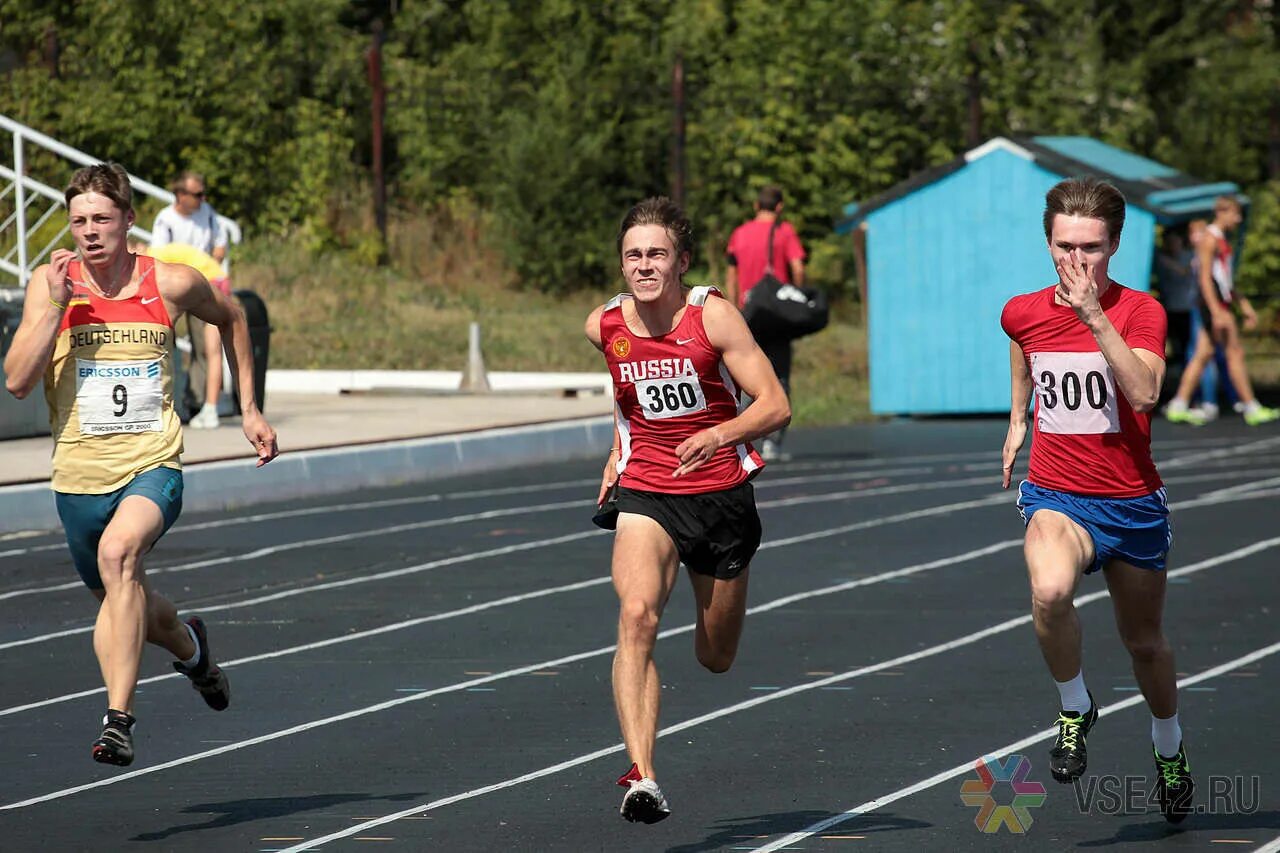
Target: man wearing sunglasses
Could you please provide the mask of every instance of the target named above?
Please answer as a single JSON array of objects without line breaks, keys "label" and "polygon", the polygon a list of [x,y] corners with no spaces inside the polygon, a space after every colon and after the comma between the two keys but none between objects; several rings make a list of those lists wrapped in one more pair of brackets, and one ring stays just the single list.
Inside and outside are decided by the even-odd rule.
[{"label": "man wearing sunglasses", "polygon": [[[211,205],[206,200],[206,185],[202,174],[185,170],[171,185],[176,200],[157,215],[152,230],[152,249],[171,244],[188,245],[212,257],[221,264],[227,253],[228,237]],[[217,329],[189,316],[194,351],[189,376],[193,388],[204,388],[203,407],[189,419],[189,426],[200,429],[215,428],[219,425],[217,402],[222,389],[221,344]],[[228,285],[223,292],[230,295]]]}]

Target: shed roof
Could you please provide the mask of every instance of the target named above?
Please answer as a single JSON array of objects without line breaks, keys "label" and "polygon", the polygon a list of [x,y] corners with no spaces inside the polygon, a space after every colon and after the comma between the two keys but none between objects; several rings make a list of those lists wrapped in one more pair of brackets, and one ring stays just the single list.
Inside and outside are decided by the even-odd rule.
[{"label": "shed roof", "polygon": [[898,200],[961,169],[967,164],[997,151],[1013,153],[1053,173],[1066,177],[1093,175],[1107,180],[1120,189],[1130,204],[1149,211],[1163,224],[1185,221],[1210,212],[1216,196],[1233,193],[1247,206],[1249,200],[1240,193],[1237,185],[1229,182],[1207,183],[1167,166],[1089,137],[1069,136],[1035,136],[1031,137],[996,137],[949,162],[917,174],[865,202],[846,205],[835,227],[838,233],[848,232],[874,211]]}]

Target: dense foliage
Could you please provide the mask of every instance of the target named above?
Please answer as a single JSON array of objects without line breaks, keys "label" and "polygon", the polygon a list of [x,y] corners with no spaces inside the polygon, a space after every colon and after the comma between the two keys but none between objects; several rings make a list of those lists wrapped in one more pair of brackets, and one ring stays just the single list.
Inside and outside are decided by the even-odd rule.
[{"label": "dense foliage", "polygon": [[832,222],[845,202],[866,198],[995,134],[1088,134],[1212,180],[1235,180],[1259,202],[1243,277],[1256,294],[1274,288],[1280,264],[1280,10],[1271,0],[1092,0],[1075,4],[978,0],[280,0],[257,4],[202,4],[181,0],[0,0],[0,112],[162,183],[186,165],[207,173],[218,208],[260,232],[299,230],[317,245],[351,242],[335,232],[336,209],[369,199],[370,95],[365,56],[378,18],[386,27],[387,147],[391,199],[402,209],[430,209],[459,204],[477,211],[523,283],[556,292],[613,276],[612,234],[624,207],[642,195],[668,191],[672,183],[673,65],[681,57],[685,79],[687,203],[702,236],[697,263],[714,269],[728,231],[748,214],[755,190],[767,181],[786,187],[789,213],[811,248],[814,274],[834,285],[851,278],[847,247],[830,235]]}]

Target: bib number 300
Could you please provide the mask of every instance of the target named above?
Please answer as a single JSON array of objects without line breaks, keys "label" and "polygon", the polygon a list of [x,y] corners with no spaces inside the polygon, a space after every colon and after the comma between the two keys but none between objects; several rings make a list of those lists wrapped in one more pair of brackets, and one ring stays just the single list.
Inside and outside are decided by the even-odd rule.
[{"label": "bib number 300", "polygon": [[1114,374],[1100,352],[1078,352],[1074,353],[1034,353],[1031,357],[1032,374],[1039,400],[1038,425],[1040,432],[1058,434],[1093,434],[1114,433],[1120,430]]},{"label": "bib number 300", "polygon": [[706,409],[706,403],[703,390],[697,376],[688,375],[666,379],[644,380],[635,383],[636,392],[646,419],[653,420],[682,416]]}]

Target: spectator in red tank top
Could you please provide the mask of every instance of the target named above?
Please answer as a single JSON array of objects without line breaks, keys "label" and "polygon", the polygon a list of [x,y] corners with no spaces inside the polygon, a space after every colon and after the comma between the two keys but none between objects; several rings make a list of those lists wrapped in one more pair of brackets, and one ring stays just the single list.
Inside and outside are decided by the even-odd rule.
[{"label": "spectator in red tank top", "polygon": [[1030,583],[1036,636],[1059,693],[1058,737],[1050,753],[1050,771],[1056,781],[1071,784],[1087,767],[1086,737],[1100,716],[1083,676],[1081,627],[1073,601],[1082,576],[1101,569],[1112,599],[1119,633],[1131,657],[1134,675],[1151,712],[1151,732],[1157,775],[1155,790],[1167,821],[1178,822],[1189,813],[1194,788],[1182,742],[1173,651],[1162,632],[1166,556],[1172,540],[1165,491],[1150,454],[1150,422],[1165,372],[1166,313],[1152,296],[1116,284],[1108,275],[1109,260],[1119,248],[1126,207],[1124,195],[1105,181],[1064,180],[1047,193],[1043,224],[1058,283],[1008,300],[1000,321],[1010,338],[1011,414],[1003,455],[1002,487],[1010,487],[1015,459],[1027,435],[1027,407],[1035,391],[1034,434],[1028,478],[1020,485],[1018,506],[1026,526],[1024,550]]},{"label": "spectator in red tank top", "polygon": [[[613,691],[621,729],[633,766],[618,782],[627,789],[620,812],[626,820],[653,823],[671,813],[656,779],[653,755],[658,726],[660,684],[653,656],[660,616],[676,582],[681,561],[687,566],[697,602],[695,656],[711,672],[726,672],[735,658],[745,615],[748,566],[762,535],[750,479],[764,465],[748,442],[786,424],[790,416],[786,395],[737,309],[710,287],[685,288],[682,280],[691,260],[692,229],[678,206],[663,197],[637,203],[624,218],[618,236],[618,251],[628,291],[592,312],[586,323],[586,337],[605,354],[615,386],[615,441],[602,478],[599,502],[616,486],[617,517],[611,572],[620,604],[617,650],[613,666]],[[755,401],[738,415],[735,401],[739,388]]]}]

